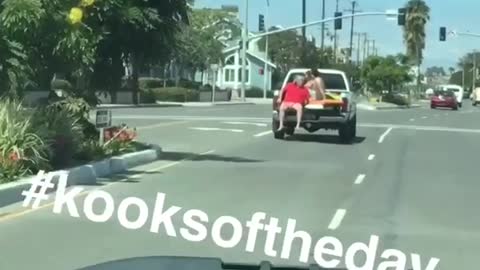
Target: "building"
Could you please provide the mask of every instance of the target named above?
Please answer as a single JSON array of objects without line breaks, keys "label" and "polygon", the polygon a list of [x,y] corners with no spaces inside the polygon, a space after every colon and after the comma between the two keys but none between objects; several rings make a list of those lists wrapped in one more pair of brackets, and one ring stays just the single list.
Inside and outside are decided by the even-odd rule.
[{"label": "building", "polygon": [[[268,91],[272,89],[272,75],[273,71],[276,67],[276,65],[266,59],[266,54],[258,49],[258,45],[259,39],[255,39],[250,42],[249,43],[247,51],[246,72],[247,76],[246,85],[246,89],[257,88],[263,89],[265,84],[265,77]],[[240,39],[237,39],[223,50],[224,57],[224,65],[219,67],[219,68],[215,75],[215,84],[218,88],[237,90],[241,89],[242,68],[241,55]],[[203,78],[200,73],[197,74],[196,79],[204,84],[213,84],[213,71],[203,73]],[[267,68],[265,71],[265,65],[266,64]],[[253,36],[252,32],[250,35]]]},{"label": "building", "polygon": [[[221,21],[212,22],[215,24],[225,24],[223,30],[218,34],[217,39],[223,43],[224,47],[223,52],[224,58],[223,65],[219,67],[217,71],[209,70],[202,72],[197,72],[195,76],[195,81],[205,84],[215,85],[219,88],[237,90],[241,89],[242,68],[241,57],[241,31],[232,31],[232,25],[236,26],[237,30],[242,29],[238,14],[238,7],[232,6],[221,6],[223,7],[219,10],[223,12],[228,11],[230,16]],[[277,66],[267,59],[266,53],[261,51],[258,47],[258,43],[261,39],[254,39],[249,42],[247,49],[247,72],[246,89],[258,88],[263,89],[266,82],[267,90],[272,90],[272,75],[273,71]],[[249,33],[250,37],[254,37],[254,33]]]}]

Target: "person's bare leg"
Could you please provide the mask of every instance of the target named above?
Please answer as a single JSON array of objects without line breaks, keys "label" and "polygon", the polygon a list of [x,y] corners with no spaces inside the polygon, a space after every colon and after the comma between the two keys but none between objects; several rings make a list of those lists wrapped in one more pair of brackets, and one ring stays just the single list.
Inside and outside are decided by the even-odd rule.
[{"label": "person's bare leg", "polygon": [[295,109],[297,113],[296,112],[297,118],[297,123],[295,128],[298,129],[300,129],[300,126],[303,115],[303,108],[300,104],[296,104],[294,107],[294,109]]},{"label": "person's bare leg", "polygon": [[281,131],[284,127],[284,120],[286,107],[282,104],[280,107],[279,112],[279,127],[277,131]]}]

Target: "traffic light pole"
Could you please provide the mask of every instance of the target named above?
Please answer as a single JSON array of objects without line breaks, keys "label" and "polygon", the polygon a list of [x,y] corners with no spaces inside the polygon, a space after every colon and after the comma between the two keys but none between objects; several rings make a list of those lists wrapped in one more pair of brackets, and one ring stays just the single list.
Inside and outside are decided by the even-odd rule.
[{"label": "traffic light pole", "polygon": [[246,50],[248,38],[248,14],[249,0],[245,0],[245,20],[243,29],[242,40],[242,56],[241,58],[242,62],[242,66],[241,75],[242,73],[241,80],[241,97],[242,101],[246,101],[245,93],[246,87],[246,75],[247,77],[246,70]]},{"label": "traffic light pole", "polygon": [[[321,20],[280,29],[275,30],[259,34],[249,37],[247,30],[245,25],[242,37],[242,84],[242,100],[245,101],[246,75],[246,61],[243,59],[246,59],[246,48],[247,42],[252,40],[261,38],[276,34],[310,26],[316,25],[329,22],[334,21],[338,19],[345,19],[355,17],[378,16],[383,16],[400,15],[399,13],[385,12],[358,12],[360,13],[349,14],[336,17],[332,17]],[[247,9],[248,11],[248,0],[245,0]],[[246,15],[246,22],[248,22],[248,15]]]}]

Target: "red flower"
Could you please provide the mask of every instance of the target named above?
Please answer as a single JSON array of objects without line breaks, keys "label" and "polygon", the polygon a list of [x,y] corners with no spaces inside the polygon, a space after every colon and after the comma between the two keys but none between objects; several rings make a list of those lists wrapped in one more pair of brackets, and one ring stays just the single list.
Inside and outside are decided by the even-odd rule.
[{"label": "red flower", "polygon": [[12,161],[18,161],[20,159],[18,153],[16,151],[12,151],[9,155],[8,158]]}]

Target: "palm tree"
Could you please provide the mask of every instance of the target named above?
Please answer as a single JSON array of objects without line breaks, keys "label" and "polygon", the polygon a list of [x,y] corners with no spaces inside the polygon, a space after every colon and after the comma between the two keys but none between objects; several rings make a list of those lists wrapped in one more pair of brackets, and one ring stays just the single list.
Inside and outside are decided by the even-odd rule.
[{"label": "palm tree", "polygon": [[406,45],[406,55],[410,58],[412,62],[416,64],[418,72],[417,81],[417,87],[420,88],[420,66],[423,60],[423,50],[425,49],[426,37],[425,26],[430,19],[430,9],[424,0],[409,0],[406,6],[407,13],[406,16],[406,23],[404,27],[404,41]]}]

